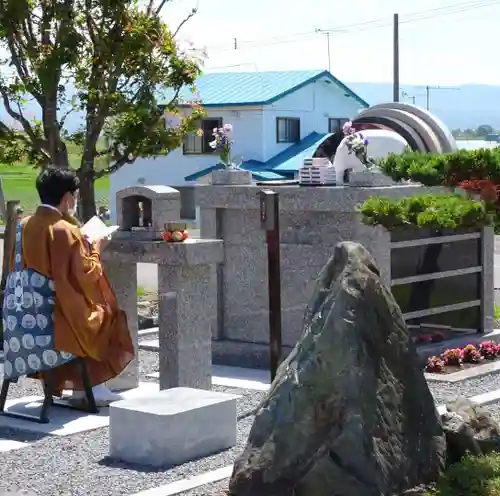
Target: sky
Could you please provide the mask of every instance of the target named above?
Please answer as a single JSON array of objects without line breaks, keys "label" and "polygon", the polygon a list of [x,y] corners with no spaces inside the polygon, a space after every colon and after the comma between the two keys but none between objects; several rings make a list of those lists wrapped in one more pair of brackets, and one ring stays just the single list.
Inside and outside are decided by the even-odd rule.
[{"label": "sky", "polygon": [[346,82],[391,82],[393,75],[393,15],[398,12],[400,19],[400,80],[402,84],[452,86],[470,83],[500,85],[499,41],[500,21],[500,0],[353,0],[345,1],[323,0],[171,0],[162,13],[164,18],[173,30],[193,8],[198,8],[197,13],[183,26],[178,35],[179,40],[190,43],[199,48],[205,47],[208,55],[204,65],[204,72],[328,69],[328,38],[325,31],[330,30],[330,61],[332,74]]}]

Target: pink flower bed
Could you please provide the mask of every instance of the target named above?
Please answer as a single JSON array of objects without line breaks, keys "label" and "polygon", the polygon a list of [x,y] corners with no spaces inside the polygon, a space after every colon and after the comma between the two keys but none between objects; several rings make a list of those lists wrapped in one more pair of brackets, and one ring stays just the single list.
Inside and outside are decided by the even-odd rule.
[{"label": "pink flower bed", "polygon": [[500,357],[500,345],[493,341],[485,341],[476,346],[470,344],[462,348],[453,348],[447,349],[439,356],[432,356],[427,359],[427,363],[425,369],[426,372],[435,373],[446,373],[446,367],[459,367],[465,364],[478,364],[485,360],[494,360]]}]

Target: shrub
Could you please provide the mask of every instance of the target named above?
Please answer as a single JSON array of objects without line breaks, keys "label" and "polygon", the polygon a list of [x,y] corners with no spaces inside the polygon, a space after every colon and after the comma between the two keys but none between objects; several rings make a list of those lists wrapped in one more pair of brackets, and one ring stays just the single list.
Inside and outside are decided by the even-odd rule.
[{"label": "shrub", "polygon": [[443,352],[442,357],[443,360],[445,365],[452,366],[456,366],[460,365],[462,357],[462,351],[459,347],[454,349],[447,349]]},{"label": "shrub", "polygon": [[427,361],[425,369],[426,372],[435,373],[440,373],[444,372],[445,366],[445,364],[443,360],[438,356],[432,356],[427,359]]},{"label": "shrub", "polygon": [[462,351],[462,361],[465,363],[477,363],[480,361],[481,357],[481,353],[477,350],[475,346],[471,344],[465,346]]},{"label": "shrub", "polygon": [[500,232],[500,147],[491,149],[461,150],[446,154],[436,154],[409,152],[397,155],[390,155],[378,161],[377,164],[384,173],[396,181],[405,180],[411,180],[427,186],[444,186],[452,188],[459,187],[470,192],[477,193],[488,211],[492,216],[492,222]]},{"label": "shrub", "polygon": [[378,161],[377,164],[384,173],[396,181],[409,180],[415,181],[427,186],[458,186],[461,182],[471,180],[489,180],[496,184],[500,183],[500,148],[493,149],[461,150],[446,154],[436,154],[409,152],[397,155],[390,155]]},{"label": "shrub", "polygon": [[482,357],[486,359],[492,360],[500,355],[500,346],[496,342],[489,340],[491,341],[485,341],[480,343],[479,347],[479,351]]},{"label": "shrub", "polygon": [[491,224],[491,216],[488,212],[483,202],[471,200],[460,195],[424,195],[405,198],[399,200],[383,197],[372,197],[365,201],[359,208],[363,223],[372,226],[381,225],[390,230],[412,226],[434,230],[449,229],[454,229],[458,227],[480,227]]},{"label": "shrub", "polygon": [[459,462],[450,466],[446,472],[441,476],[437,482],[435,489],[429,490],[425,496],[500,496],[500,455],[496,453],[491,454],[480,456],[467,455]]}]

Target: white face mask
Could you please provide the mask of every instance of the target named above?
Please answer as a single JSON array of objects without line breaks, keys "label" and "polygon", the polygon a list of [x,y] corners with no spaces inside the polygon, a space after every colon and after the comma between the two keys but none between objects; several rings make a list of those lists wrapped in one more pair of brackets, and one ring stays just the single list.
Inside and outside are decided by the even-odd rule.
[{"label": "white face mask", "polygon": [[78,204],[76,199],[73,208],[69,209],[68,210],[68,214],[72,216],[75,216],[77,211],[77,208]]}]

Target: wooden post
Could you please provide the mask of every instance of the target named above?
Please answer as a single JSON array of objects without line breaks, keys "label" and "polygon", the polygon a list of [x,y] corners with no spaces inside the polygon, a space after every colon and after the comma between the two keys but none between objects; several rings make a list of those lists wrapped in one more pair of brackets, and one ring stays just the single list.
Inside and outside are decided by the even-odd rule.
[{"label": "wooden post", "polygon": [[[15,236],[17,223],[22,212],[19,200],[7,201],[6,212],[6,220],[3,244],[3,252],[2,275],[0,285],[0,316],[3,308],[3,301],[7,277],[10,271],[10,263],[11,253],[15,244]],[[3,344],[3,329],[1,319],[0,320],[0,339]]]},{"label": "wooden post", "polygon": [[279,214],[279,194],[271,190],[262,190],[259,192],[260,200],[260,206],[261,226],[266,232],[266,241],[268,260],[268,276],[269,310],[270,350],[270,362],[271,382],[273,382],[282,357],[282,330],[281,307],[281,280],[280,257],[280,237]]},{"label": "wooden post", "polygon": [[1,176],[0,178],[0,215],[3,221],[6,222],[7,220],[7,212],[5,198],[3,186],[3,181]]},{"label": "wooden post", "polygon": [[10,257],[13,247],[14,249],[16,227],[21,211],[19,200],[7,201],[6,225],[3,243],[3,252],[2,275],[0,286],[0,290],[3,298],[3,292],[5,288],[6,280],[7,276],[10,271]]}]

